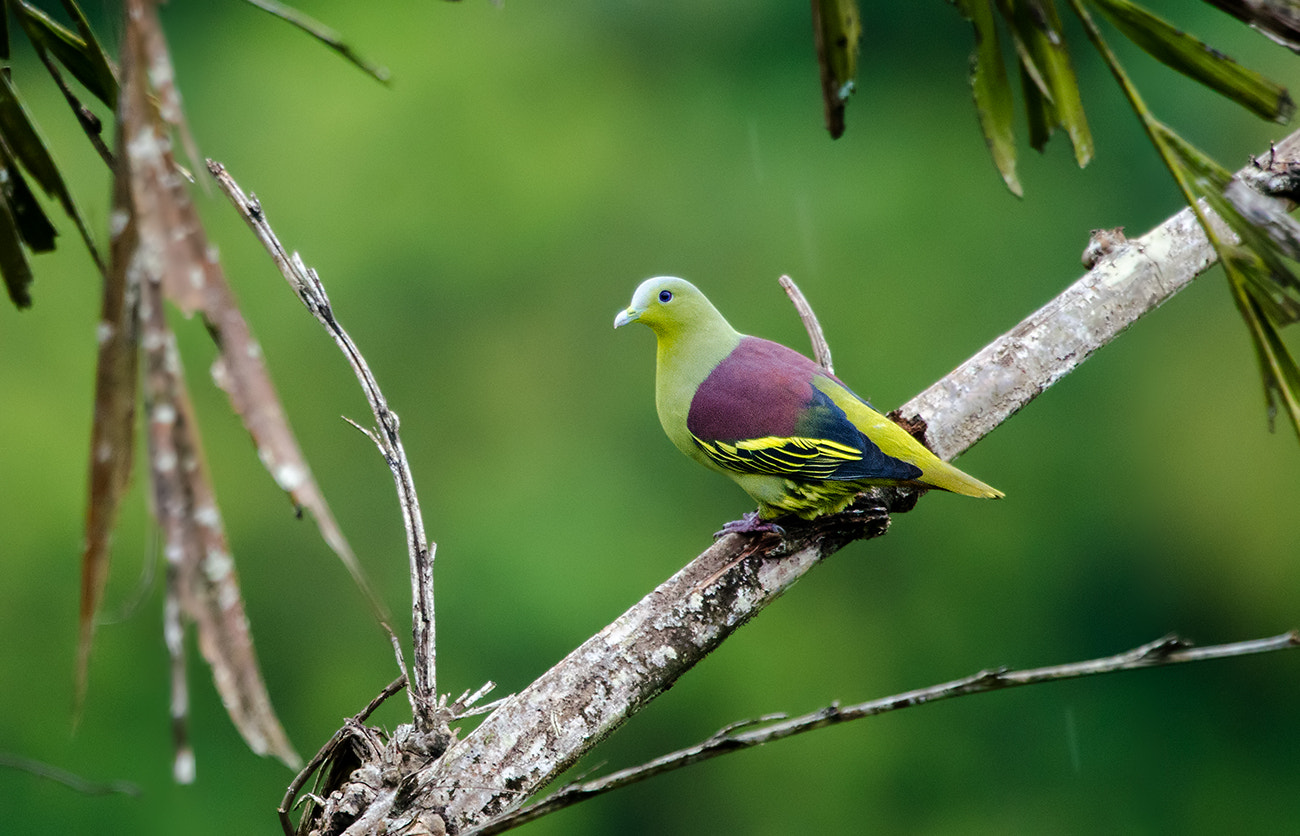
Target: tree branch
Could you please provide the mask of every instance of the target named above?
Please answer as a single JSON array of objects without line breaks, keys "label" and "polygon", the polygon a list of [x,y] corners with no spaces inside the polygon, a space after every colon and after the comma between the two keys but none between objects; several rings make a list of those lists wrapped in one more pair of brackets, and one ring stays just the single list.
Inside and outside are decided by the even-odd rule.
[{"label": "tree branch", "polygon": [[[1116,248],[1074,284],[981,351],[896,411],[895,415],[925,423],[927,445],[944,460],[955,458],[1142,317],[1168,300],[1216,262],[1217,257],[1189,207],[1141,237]],[[1264,179],[1254,161],[1236,176],[1282,197],[1294,193],[1299,180],[1294,164],[1300,156],[1300,135],[1297,131],[1275,146],[1269,168],[1274,175]],[[1206,210],[1212,222],[1218,222],[1217,216]]]},{"label": "tree branch", "polygon": [[[432,733],[439,728],[436,694],[436,661],[433,580],[433,567],[436,545],[427,541],[413,478],[399,435],[399,417],[389,408],[377,382],[356,345],[334,316],[326,291],[315,271],[307,268],[297,253],[289,254],[273,232],[256,197],[246,195],[220,163],[208,160],[208,168],[220,187],[268,250],[277,266],[305,306],[328,331],[354,370],[376,419],[378,429],[359,428],[376,444],[389,467],[395,481],[407,537],[413,598],[413,671],[409,691],[417,732]],[[382,605],[375,599],[371,602],[382,610]]]},{"label": "tree branch", "polygon": [[832,705],[791,719],[779,713],[729,725],[698,744],[659,757],[644,764],[620,770],[597,779],[569,784],[545,799],[463,832],[460,836],[494,836],[561,809],[615,789],[718,756],[833,725],[942,700],[1013,687],[1146,668],[1256,654],[1300,647],[1300,630],[1272,637],[1196,648],[1173,634],[1120,654],[1086,661],[1015,671],[1003,669],[985,670],[965,678],[850,706]]},{"label": "tree branch", "polygon": [[[508,812],[563,772],[825,558],[851,541],[878,536],[888,530],[891,512],[909,510],[918,494],[901,489],[874,489],[863,494],[847,511],[776,533],[725,536],[522,691],[508,698],[462,741],[449,737],[447,750],[418,746],[421,717],[416,701],[416,728],[399,727],[375,758],[355,768],[346,782],[327,782],[332,815],[324,829],[308,815],[299,823],[299,832],[461,832]],[[1107,254],[1073,286],[898,411],[906,423],[925,431],[932,450],[947,459],[960,453],[1214,263],[1214,254],[1189,211],[1185,210],[1151,232]],[[1194,651],[1162,641],[1119,663],[1138,666],[1226,652],[1221,647]],[[1293,192],[1299,179],[1292,171],[1300,150],[1300,132],[1276,146],[1274,174]],[[1015,673],[988,673],[939,688],[986,690],[1018,683]],[[269,247],[295,287],[319,283],[296,256],[289,260],[277,243]],[[782,736],[788,724],[840,722],[846,709],[832,708],[757,733]],[[231,197],[261,237],[261,206],[240,194]],[[432,614],[432,600],[424,611],[417,548],[412,549],[415,612]],[[1064,667],[1029,672],[1037,681],[1092,672]],[[908,705],[956,694],[926,691],[899,696]],[[298,290],[320,319],[324,291]],[[1084,667],[1115,663],[1097,659]]]},{"label": "tree branch", "polygon": [[834,374],[830,349],[815,313],[798,287],[789,275],[783,275],[778,279],[794,306],[809,335],[813,353],[813,359],[830,374]]},{"label": "tree branch", "polygon": [[[502,813],[561,773],[823,559],[851,540],[880,535],[888,528],[888,510],[899,510],[906,497],[888,490],[865,494],[846,517],[821,518],[806,529],[792,529],[784,542],[771,534],[755,540],[733,535],[722,539],[496,711],[437,762],[419,772],[413,805],[461,830]],[[1146,313],[1165,301],[1213,263],[1213,253],[1187,209],[1151,232],[1112,253],[1066,291],[898,411],[928,428],[929,444],[945,459],[958,455]],[[1300,156],[1299,133],[1278,145],[1277,156],[1283,161]]]}]

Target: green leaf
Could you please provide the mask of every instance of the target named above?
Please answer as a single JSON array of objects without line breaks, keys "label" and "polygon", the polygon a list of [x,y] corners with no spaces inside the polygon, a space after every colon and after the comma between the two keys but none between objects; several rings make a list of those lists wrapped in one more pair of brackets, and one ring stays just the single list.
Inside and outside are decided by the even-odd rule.
[{"label": "green leaf", "polygon": [[14,305],[20,309],[30,307],[32,303],[29,288],[34,279],[22,245],[16,219],[8,202],[0,194],[0,276],[3,280],[10,298]]},{"label": "green leaf", "polygon": [[34,125],[5,74],[0,73],[0,133],[12,154],[36,180],[49,195],[56,196],[66,206],[70,205],[71,200],[57,167],[44,141],[39,135]]},{"label": "green leaf", "polygon": [[23,0],[19,0],[11,5],[20,24],[35,46],[54,55],[90,93],[110,107],[117,107],[117,82],[106,56],[75,5],[65,2],[65,6],[77,21],[84,34],[89,36],[89,40],[84,40],[50,18],[45,12],[32,6]]},{"label": "green leaf", "polygon": [[1123,34],[1153,57],[1170,67],[1196,80],[1265,118],[1278,122],[1286,122],[1294,112],[1295,106],[1286,89],[1255,71],[1245,68],[1193,36],[1177,29],[1163,19],[1127,0],[1091,0]]},{"label": "green leaf", "polygon": [[[1083,106],[1076,76],[1053,0],[1021,0],[1015,3],[1007,22],[1024,42],[1047,87],[1046,101],[1033,103],[1045,113],[1037,118],[1030,109],[1031,142],[1036,118],[1046,126],[1048,135],[1056,125],[1064,127],[1072,143],[1077,163],[1080,167],[1086,166],[1094,156],[1094,144]],[[1044,139],[1035,148],[1041,151]],[[1027,108],[1030,104],[1030,96],[1026,95]]]},{"label": "green leaf", "polygon": [[23,243],[34,252],[48,252],[54,249],[57,232],[27,184],[26,179],[13,161],[0,145],[0,192],[9,207]]},{"label": "green leaf", "polygon": [[814,37],[827,127],[833,139],[841,136],[844,130],[844,112],[848,97],[853,91],[862,25],[856,0],[814,0],[812,7]]},{"label": "green leaf", "polygon": [[246,0],[251,4],[280,18],[309,34],[381,83],[389,84],[391,79],[388,70],[361,57],[347,44],[343,41],[340,35],[321,23],[289,6],[274,0]]},{"label": "green leaf", "polygon": [[58,200],[77,227],[86,246],[98,264],[100,259],[88,230],[50,152],[5,74],[0,72],[0,137],[5,145],[5,154],[14,159],[32,176],[45,192]]},{"label": "green leaf", "polygon": [[0,4],[0,59],[7,62],[11,55],[7,12],[3,8],[3,4]]},{"label": "green leaf", "polygon": [[1284,408],[1296,431],[1300,437],[1300,367],[1281,339],[1276,327],[1270,322],[1246,284],[1233,279],[1230,272],[1230,286],[1234,298],[1250,332],[1260,366],[1264,385],[1264,393],[1271,428],[1279,403]]},{"label": "green leaf", "polygon": [[84,14],[74,0],[62,0],[63,7],[76,26],[77,30],[87,47],[85,55],[92,67],[95,74],[110,93],[110,99],[105,102],[116,109],[118,91],[117,76],[112,63],[99,41]]},{"label": "green leaf", "polygon": [[971,58],[971,87],[980,124],[995,164],[1008,188],[1017,196],[1023,196],[1023,190],[1016,174],[1016,150],[1012,122],[1014,113],[1012,92],[1003,63],[1000,43],[990,0],[955,0],[960,12],[973,24],[976,46]]},{"label": "green leaf", "polygon": [[1268,234],[1244,215],[1224,194],[1232,181],[1231,173],[1162,123],[1154,122],[1153,126],[1156,137],[1172,152],[1174,160],[1193,189],[1241,239],[1241,244],[1223,246],[1225,268],[1251,289],[1253,297],[1264,310],[1271,322],[1282,325],[1300,322],[1300,281],[1285,260],[1278,246]]},{"label": "green leaf", "polygon": [[1031,77],[1022,62],[1020,69],[1022,92],[1025,104],[1030,146],[1036,150],[1042,152],[1055,129],[1059,126],[1051,100],[1046,96],[1033,77]]}]

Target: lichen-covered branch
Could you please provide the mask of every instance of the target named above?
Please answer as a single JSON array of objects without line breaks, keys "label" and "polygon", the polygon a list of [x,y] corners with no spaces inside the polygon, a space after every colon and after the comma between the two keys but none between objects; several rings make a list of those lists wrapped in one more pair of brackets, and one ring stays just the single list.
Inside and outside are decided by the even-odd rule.
[{"label": "lichen-covered branch", "polygon": [[[890,512],[908,510],[917,494],[903,490],[877,489],[862,495],[847,511],[787,529],[787,534],[727,535],[519,693],[508,698],[469,735],[406,775],[365,766],[355,771],[372,804],[321,830],[305,819],[298,830],[324,834],[373,832],[462,833],[521,806],[526,798],[541,789],[668,687],[824,558],[851,541],[878,536],[888,529]],[[925,430],[928,442],[947,459],[960,453],[1213,263],[1213,255],[1190,213],[1185,211],[1146,235],[1103,256],[1087,276],[898,411],[913,426]],[[1300,153],[1300,141],[1294,136],[1275,148],[1274,172],[1289,172]],[[385,762],[411,762],[392,755],[400,746],[401,727],[385,749]],[[988,680],[986,676],[975,687],[994,687]]]},{"label": "lichen-covered branch", "polygon": [[[672,683],[821,560],[851,540],[885,532],[889,510],[898,510],[899,494],[880,492],[864,498],[854,511],[858,531],[835,530],[836,521],[823,518],[808,531],[793,531],[785,543],[772,536],[756,541],[733,535],[721,540],[495,712],[419,776],[416,805],[443,819],[452,830],[468,827],[506,811],[550,781]],[[1190,213],[1185,211],[1109,256],[1070,288],[901,409],[902,414],[925,422],[928,442],[946,459],[956,456],[1059,379],[1144,314],[1158,306],[1214,263],[1211,251]],[[1295,135],[1276,147],[1279,161],[1300,157],[1300,140]]]},{"label": "lichen-covered branch", "polygon": [[750,748],[825,727],[942,700],[1013,687],[1153,667],[1300,648],[1300,630],[1276,636],[1197,648],[1175,636],[1168,636],[1122,653],[1097,659],[1022,670],[985,670],[961,679],[853,705],[834,704],[793,718],[777,714],[731,724],[698,744],[601,777],[567,785],[545,799],[465,832],[460,836],[493,836],[574,804],[645,779],[738,750]]},{"label": "lichen-covered branch", "polygon": [[[943,459],[953,459],[1056,382],[1139,319],[1162,304],[1216,262],[1216,255],[1191,210],[1186,208],[1146,234],[1116,248],[1073,285],[895,412],[904,418],[925,421],[927,445]],[[1299,180],[1294,164],[1300,157],[1300,133],[1294,133],[1276,145],[1272,152],[1271,177],[1264,178],[1253,163],[1238,173],[1241,178],[1280,195],[1294,194]]]}]

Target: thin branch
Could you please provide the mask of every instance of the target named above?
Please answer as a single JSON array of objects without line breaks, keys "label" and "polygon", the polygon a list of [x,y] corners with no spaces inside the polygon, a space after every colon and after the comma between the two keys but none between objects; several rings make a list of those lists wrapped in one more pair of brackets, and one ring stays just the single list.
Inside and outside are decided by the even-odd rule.
[{"label": "thin branch", "polygon": [[815,313],[798,287],[789,275],[783,275],[778,279],[794,306],[809,335],[815,359],[829,374],[834,374],[830,349]]},{"label": "thin branch", "polygon": [[257,198],[244,193],[220,163],[208,160],[208,168],[220,187],[265,246],[283,275],[307,308],[327,330],[351,365],[375,417],[378,428],[367,432],[381,452],[394,477],[407,537],[413,600],[413,672],[410,693],[417,732],[432,732],[436,726],[436,661],[433,580],[433,567],[436,545],[427,541],[413,478],[399,435],[399,418],[389,407],[376,380],[356,345],[334,316],[325,288],[315,271],[307,268],[297,253],[289,254],[273,232]]},{"label": "thin branch", "polygon": [[1016,671],[1002,669],[985,671],[957,680],[850,706],[833,705],[793,718],[777,714],[729,725],[698,744],[592,780],[567,785],[545,799],[463,832],[461,836],[492,836],[606,792],[721,755],[829,726],[942,700],[1013,687],[1146,668],[1257,654],[1300,647],[1300,630],[1272,637],[1197,648],[1172,635],[1122,653],[1092,660]]}]

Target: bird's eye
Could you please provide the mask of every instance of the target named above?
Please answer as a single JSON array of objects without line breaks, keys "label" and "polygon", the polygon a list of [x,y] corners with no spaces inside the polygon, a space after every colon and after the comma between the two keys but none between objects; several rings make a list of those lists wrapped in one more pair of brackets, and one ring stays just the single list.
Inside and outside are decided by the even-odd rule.
[{"label": "bird's eye", "polygon": [[672,291],[667,290],[662,290],[659,294],[658,298],[661,303],[667,303],[671,301],[673,297]]}]

